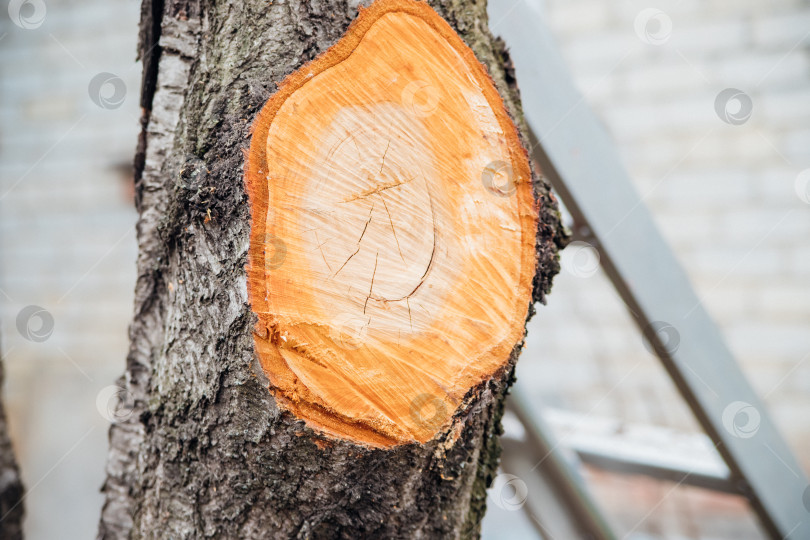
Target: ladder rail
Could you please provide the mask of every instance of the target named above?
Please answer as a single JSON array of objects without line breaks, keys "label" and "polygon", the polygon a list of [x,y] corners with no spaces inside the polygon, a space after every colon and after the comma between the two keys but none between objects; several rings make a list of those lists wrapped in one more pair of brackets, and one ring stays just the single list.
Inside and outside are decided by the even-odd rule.
[{"label": "ladder rail", "polygon": [[[767,411],[744,376],[718,330],[695,293],[683,269],[661,236],[622,164],[611,139],[577,91],[552,37],[541,16],[524,0],[491,0],[490,11],[499,28],[509,28],[502,36],[511,52],[522,97],[524,113],[532,134],[532,154],[578,224],[584,225],[590,241],[600,254],[602,266],[690,408],[730,468],[738,493],[747,497],[767,532],[775,539],[810,538],[810,514],[802,501],[808,486],[807,478],[773,423]],[[754,433],[740,433],[727,419],[742,404],[746,414],[756,414],[757,425]],[[655,331],[654,322],[673,326],[680,338],[677,348],[667,343],[667,336]]]}]

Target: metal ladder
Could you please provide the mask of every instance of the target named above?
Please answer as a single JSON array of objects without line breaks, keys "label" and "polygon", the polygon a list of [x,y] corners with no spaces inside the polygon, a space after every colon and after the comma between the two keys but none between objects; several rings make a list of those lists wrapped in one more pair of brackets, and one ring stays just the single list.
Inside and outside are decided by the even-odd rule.
[{"label": "metal ladder", "polygon": [[[531,131],[533,156],[573,216],[576,236],[597,248],[601,264],[644,335],[728,467],[727,475],[708,479],[703,486],[745,496],[767,532],[774,539],[810,539],[810,487],[802,469],[776,429],[766,409],[742,373],[714,323],[703,308],[686,275],[662,237],[620,161],[612,141],[576,89],[551,34],[540,14],[524,0],[490,0],[491,20],[497,20],[514,62],[525,116]],[[518,383],[509,405],[526,429],[531,446],[544,457],[538,475],[566,513],[576,537],[606,539],[614,537],[569,458],[557,448],[549,430],[530,407]],[[724,427],[724,411],[741,406],[751,407],[760,414],[758,428],[754,436],[741,437]],[[642,463],[625,463],[626,469],[666,478],[690,479],[692,472],[645,467]],[[658,331],[662,323],[676,323],[681,340],[677,348],[667,347],[667,333]]]}]

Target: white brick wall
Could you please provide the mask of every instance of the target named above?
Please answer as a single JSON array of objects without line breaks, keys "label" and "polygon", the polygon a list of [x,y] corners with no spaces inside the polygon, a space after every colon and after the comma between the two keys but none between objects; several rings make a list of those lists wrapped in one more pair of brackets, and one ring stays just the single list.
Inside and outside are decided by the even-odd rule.
[{"label": "white brick wall", "polygon": [[[127,180],[115,166],[131,162],[137,136],[139,65],[134,62],[139,4],[136,0],[46,0],[46,17],[40,28],[23,30],[10,21],[6,1],[0,10],[0,143],[0,328],[7,372],[6,395],[13,434],[26,486],[27,538],[93,538],[97,528],[107,440],[107,421],[97,410],[96,395],[123,371],[134,282],[134,213]],[[90,78],[102,71],[117,73],[125,82],[128,92],[121,108],[106,110],[98,107],[88,96]],[[29,304],[40,305],[54,315],[53,335],[42,343],[25,340],[16,329],[17,312]]]}]

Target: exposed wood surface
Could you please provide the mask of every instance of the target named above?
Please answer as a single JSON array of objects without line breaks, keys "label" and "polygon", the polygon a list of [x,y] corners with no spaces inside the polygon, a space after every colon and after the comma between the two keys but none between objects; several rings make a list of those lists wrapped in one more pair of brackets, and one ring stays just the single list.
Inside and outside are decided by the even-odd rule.
[{"label": "exposed wood surface", "polygon": [[332,434],[380,446],[414,441],[425,442],[446,426],[467,392],[507,364],[512,349],[523,337],[535,268],[536,213],[526,152],[493,84],[482,65],[449,25],[426,4],[407,0],[380,0],[364,11],[332,48],[285,79],[256,119],[246,177],[251,198],[252,222],[249,293],[260,322],[255,335],[257,352],[279,402],[314,427]]}]

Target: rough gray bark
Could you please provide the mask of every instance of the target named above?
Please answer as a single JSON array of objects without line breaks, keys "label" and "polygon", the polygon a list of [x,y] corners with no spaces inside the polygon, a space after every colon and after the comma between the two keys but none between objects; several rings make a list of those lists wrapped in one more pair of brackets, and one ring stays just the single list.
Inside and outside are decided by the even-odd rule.
[{"label": "rough gray bark", "polygon": [[[23,538],[22,525],[24,514],[24,507],[23,502],[24,490],[8,431],[8,425],[2,400],[0,400],[0,540],[19,540]],[[0,359],[0,392],[4,383],[4,368],[3,363]]]},{"label": "rough gray bark", "polygon": [[[247,302],[245,268],[250,215],[241,177],[252,119],[283,78],[337,41],[357,13],[356,2],[335,0],[269,2],[249,0],[143,0],[140,53],[144,61],[143,130],[136,159],[139,252],[134,321],[130,327],[131,347],[122,384],[126,390],[123,410],[132,411],[111,428],[104,507],[98,535],[103,538],[244,538],[477,537],[485,506],[485,490],[497,468],[503,400],[511,380],[519,346],[502,374],[471,392],[454,421],[462,434],[454,445],[445,436],[426,444],[377,451],[345,441],[318,446],[306,425],[275,407],[253,353],[252,329],[255,320]],[[514,117],[521,119],[517,94],[504,49],[487,31],[485,1],[435,0],[429,3],[454,27],[487,66]],[[557,209],[545,183],[536,181],[536,194],[542,204],[534,298],[541,302],[557,269],[556,250],[563,240]]]}]

